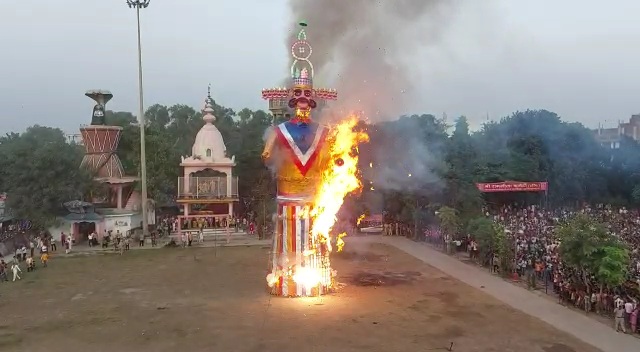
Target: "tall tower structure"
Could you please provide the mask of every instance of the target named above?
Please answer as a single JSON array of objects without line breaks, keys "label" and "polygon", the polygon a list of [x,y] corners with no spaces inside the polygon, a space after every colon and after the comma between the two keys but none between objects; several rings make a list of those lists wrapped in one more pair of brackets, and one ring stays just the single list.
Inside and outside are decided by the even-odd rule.
[{"label": "tall tower structure", "polygon": [[[138,181],[137,177],[126,176],[121,161],[116,153],[123,128],[118,126],[105,126],[105,105],[113,96],[109,91],[101,90],[89,90],[84,95],[94,100],[96,104],[93,109],[91,124],[80,128],[83,144],[86,150],[80,167],[89,170],[94,176],[95,181],[109,185],[110,193],[105,201],[119,210],[125,208],[133,191],[133,184]],[[137,212],[137,205],[131,205]]]},{"label": "tall tower structure", "polygon": [[119,158],[116,153],[122,130],[121,126],[105,126],[105,107],[107,102],[112,99],[113,95],[108,91],[100,90],[92,90],[85,93],[86,96],[91,98],[97,103],[94,107],[93,111],[91,124],[80,128],[83,141],[86,151],[81,167],[85,168],[94,173],[95,176],[100,179],[118,179],[124,177],[124,171]]}]

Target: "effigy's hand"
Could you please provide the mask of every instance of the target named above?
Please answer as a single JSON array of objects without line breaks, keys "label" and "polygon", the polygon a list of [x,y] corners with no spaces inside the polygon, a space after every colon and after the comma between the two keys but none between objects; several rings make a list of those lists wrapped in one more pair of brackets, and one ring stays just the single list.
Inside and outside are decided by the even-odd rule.
[{"label": "effigy's hand", "polygon": [[275,145],[276,141],[276,135],[271,129],[268,133],[266,143],[265,141],[265,146],[261,155],[263,160],[265,160],[265,161],[271,157],[271,154]]}]

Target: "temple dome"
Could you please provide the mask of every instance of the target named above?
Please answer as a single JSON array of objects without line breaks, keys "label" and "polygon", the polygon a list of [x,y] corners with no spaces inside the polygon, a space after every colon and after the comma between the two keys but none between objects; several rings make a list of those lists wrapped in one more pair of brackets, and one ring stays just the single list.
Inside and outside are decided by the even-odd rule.
[{"label": "temple dome", "polygon": [[203,111],[205,124],[196,135],[195,141],[192,147],[192,156],[187,160],[183,158],[183,162],[188,161],[194,162],[197,161],[207,163],[231,163],[234,161],[226,156],[226,147],[221,133],[213,123],[216,119],[213,113],[213,101],[209,95],[208,97]]},{"label": "temple dome", "polygon": [[216,162],[227,161],[226,152],[226,147],[222,136],[220,132],[216,127],[216,126],[210,123],[206,123],[199,131],[196,136],[195,142],[192,148],[192,156],[197,157],[203,161],[212,162]]}]

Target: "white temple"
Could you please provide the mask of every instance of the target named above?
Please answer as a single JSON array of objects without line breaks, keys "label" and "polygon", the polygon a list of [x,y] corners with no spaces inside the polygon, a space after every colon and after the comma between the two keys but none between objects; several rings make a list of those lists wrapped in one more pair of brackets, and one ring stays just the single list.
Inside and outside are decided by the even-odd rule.
[{"label": "white temple", "polygon": [[[221,133],[213,123],[216,119],[213,108],[214,104],[209,92],[202,111],[205,124],[197,134],[192,149],[192,155],[188,157],[183,156],[180,165],[183,169],[183,176],[178,179],[178,203],[182,204],[183,210],[183,219],[187,220],[195,216],[213,215],[224,216],[233,215],[233,203],[238,201],[238,178],[233,176],[233,168],[236,164],[234,155],[230,159],[226,153],[226,147]],[[194,174],[205,170],[210,170],[217,174],[216,176],[195,177]],[[197,204],[198,208],[191,208]]]}]

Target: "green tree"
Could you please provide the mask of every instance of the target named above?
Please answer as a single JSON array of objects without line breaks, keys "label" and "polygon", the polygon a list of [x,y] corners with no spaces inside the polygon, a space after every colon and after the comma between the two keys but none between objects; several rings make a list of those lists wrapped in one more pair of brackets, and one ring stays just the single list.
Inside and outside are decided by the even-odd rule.
[{"label": "green tree", "polygon": [[445,236],[445,240],[447,251],[448,253],[452,253],[453,249],[451,244],[453,240],[457,238],[460,227],[460,220],[458,216],[458,212],[456,209],[446,206],[442,206],[436,213],[440,223],[440,226]]},{"label": "green tree", "polygon": [[506,233],[505,229],[501,224],[495,223],[494,225],[496,254],[497,254],[501,271],[500,271],[503,276],[507,276],[513,271],[514,267],[515,252],[514,247],[515,247],[513,241],[509,239]]},{"label": "green tree", "polygon": [[460,220],[458,216],[458,212],[456,209],[446,206],[442,206],[437,212],[437,216],[440,221],[440,224],[443,231],[454,238],[457,236],[460,228]]},{"label": "green tree", "polygon": [[17,218],[30,220],[36,229],[45,229],[55,223],[56,216],[60,215],[63,208],[63,203],[75,199],[81,200],[91,190],[94,185],[90,175],[85,171],[79,169],[83,154],[83,148],[77,145],[67,143],[62,130],[35,125],[19,135],[12,134],[0,139],[0,158],[3,162],[0,180],[0,186],[7,194],[7,206]]},{"label": "green tree", "polygon": [[477,217],[468,222],[467,228],[467,232],[474,237],[479,247],[480,257],[483,262],[488,259],[490,254],[496,252],[496,230],[492,221],[485,217]]},{"label": "green tree", "polygon": [[[9,146],[15,143],[20,138],[20,134],[16,133],[9,133],[4,136],[0,138],[0,160],[10,160],[9,150]],[[11,169],[3,162],[0,168],[0,193],[4,193],[8,189],[10,180],[10,175]]]},{"label": "green tree", "polygon": [[172,116],[168,107],[163,105],[158,104],[154,104],[147,109],[145,113],[145,120],[147,127],[155,129],[165,129],[172,121]]},{"label": "green tree", "polygon": [[631,196],[633,200],[636,204],[639,204],[640,202],[640,185],[635,185],[633,188]]},{"label": "green tree", "polygon": [[117,151],[117,154],[122,163],[125,173],[129,175],[139,175],[140,145],[140,131],[137,122],[136,116],[129,112],[116,112],[107,110],[105,114],[105,124],[111,126],[118,126],[123,128],[120,139]]},{"label": "green tree", "polygon": [[[148,190],[150,197],[154,199],[158,205],[171,204],[175,198],[177,187],[177,180],[179,176],[180,150],[176,148],[179,137],[174,136],[168,127],[170,121],[169,109],[164,106],[156,104],[150,107],[145,114],[146,121],[145,138],[146,145],[147,177]],[[106,111],[106,124],[123,127],[122,133],[117,152],[126,174],[133,175],[140,175],[140,131],[137,119],[133,114],[126,112],[118,112]],[[182,135],[176,132],[177,136]]]},{"label": "green tree", "polygon": [[[599,271],[599,266],[607,256],[602,254],[603,248],[616,245],[612,238],[607,232],[606,228],[600,223],[585,214],[579,214],[555,229],[557,235],[561,242],[559,249],[561,256],[566,264],[577,270],[579,276],[578,278],[584,285],[588,293],[592,292],[590,276]],[[610,268],[607,265],[603,270]]]},{"label": "green tree", "polygon": [[482,202],[479,192],[475,186],[476,175],[479,173],[478,154],[472,138],[469,133],[469,126],[466,117],[462,116],[457,119],[454,130],[449,142],[445,160],[448,166],[445,176],[449,198],[448,204],[458,210],[463,221],[467,221],[480,213]]},{"label": "green tree", "polygon": [[595,269],[594,274],[600,285],[600,293],[602,293],[605,287],[618,287],[623,284],[626,278],[630,260],[628,250],[619,244],[601,247],[596,254],[594,263]]},{"label": "green tree", "polygon": [[[471,134],[475,144],[479,169],[477,180],[481,182],[514,181],[548,181],[551,191],[548,196],[549,201],[557,205],[574,205],[580,202],[608,202],[612,199],[618,198],[629,199],[631,192],[628,183],[633,174],[629,168],[622,172],[624,165],[633,165],[633,143],[624,143],[619,150],[613,151],[603,148],[594,137],[594,133],[578,123],[564,123],[557,114],[544,110],[528,110],[521,112],[517,112],[496,122],[486,123],[478,133]],[[486,199],[493,203],[512,203],[517,201],[532,204],[540,203],[542,198],[539,194],[527,193],[503,193],[485,195]]]},{"label": "green tree", "polygon": [[[236,161],[237,165],[235,171],[239,178],[239,193],[244,197],[258,199],[273,197],[275,192],[272,186],[267,186],[271,181],[271,175],[262,161],[261,154],[264,147],[264,138],[265,132],[270,125],[270,116],[263,111],[259,110],[254,112],[248,109],[243,109],[240,113],[240,120],[235,131],[237,148],[236,154]],[[262,207],[256,204],[259,209],[252,209],[262,211]]]},{"label": "green tree", "polygon": [[173,147],[174,143],[171,135],[164,129],[160,127],[148,127],[147,132],[146,140],[147,150],[152,151],[147,154],[147,168],[148,190],[155,202],[161,206],[172,204],[175,200],[177,194],[178,180],[181,175],[179,166],[180,160],[180,153]]}]

